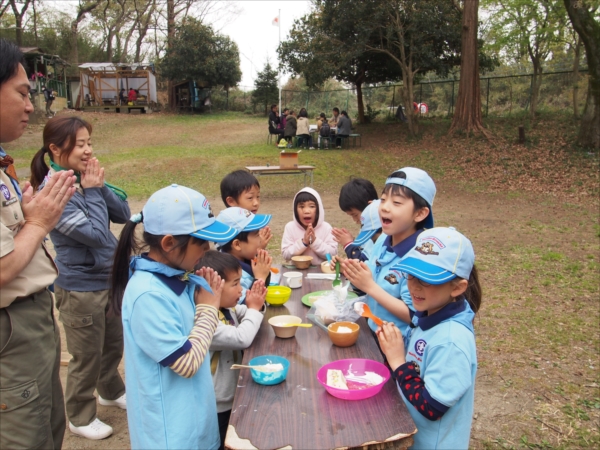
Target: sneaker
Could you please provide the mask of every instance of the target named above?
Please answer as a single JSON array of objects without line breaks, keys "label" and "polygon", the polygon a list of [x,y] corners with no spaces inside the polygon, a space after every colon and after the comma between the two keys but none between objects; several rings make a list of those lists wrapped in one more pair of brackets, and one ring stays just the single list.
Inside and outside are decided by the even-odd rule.
[{"label": "sneaker", "polygon": [[82,426],[78,427],[74,426],[70,421],[69,424],[69,428],[72,433],[79,436],[92,440],[99,440],[104,439],[108,437],[113,434],[113,428],[96,418],[93,422],[86,426]]},{"label": "sneaker", "polygon": [[313,150],[316,148],[312,147],[309,147],[309,150]]},{"label": "sneaker", "polygon": [[126,402],[126,394],[123,394],[122,396],[114,400],[108,400],[104,399],[100,396],[98,396],[99,402],[100,405],[105,406],[114,407],[118,407],[125,410],[127,409]]},{"label": "sneaker", "polygon": [[337,149],[341,149],[341,146],[337,146]]}]

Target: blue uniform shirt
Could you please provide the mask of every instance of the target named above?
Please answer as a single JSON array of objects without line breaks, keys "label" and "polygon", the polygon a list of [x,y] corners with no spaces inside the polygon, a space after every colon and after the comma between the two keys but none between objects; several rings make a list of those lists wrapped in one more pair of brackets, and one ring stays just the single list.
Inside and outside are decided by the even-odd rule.
[{"label": "blue uniform shirt", "polygon": [[475,315],[465,299],[451,304],[429,317],[416,313],[418,326],[410,331],[406,362],[416,362],[420,368],[420,374],[429,395],[438,403],[449,408],[439,420],[432,421],[422,416],[407,399],[399,388],[400,393],[416,425],[418,431],[414,437],[414,445],[410,449],[467,449],[469,444],[471,425],[474,407],[474,388],[477,364],[475,339],[472,322]]},{"label": "blue uniform shirt", "polygon": [[184,378],[167,367],[190,348],[188,337],[194,324],[195,308],[193,298],[194,286],[179,280],[137,269],[130,279],[124,295],[122,311],[125,353],[126,386],[128,407],[127,412],[132,449],[215,449],[219,447],[219,437],[215,395],[210,370],[210,359],[207,355],[197,373],[190,378]]},{"label": "blue uniform shirt", "polygon": [[[411,310],[413,310],[412,299],[408,290],[407,282],[398,272],[390,270],[392,266],[399,262],[406,253],[415,246],[417,236],[421,233],[421,229],[396,245],[392,247],[391,243],[392,237],[384,234],[379,237],[372,248],[369,260],[365,262],[371,271],[376,282],[380,286],[388,293],[401,301],[404,301]],[[410,326],[391,313],[370,296],[367,296],[366,302],[374,315],[382,319],[383,321],[392,322],[401,330],[403,337],[407,335]],[[374,332],[378,326],[370,319],[368,321],[370,327]]]}]

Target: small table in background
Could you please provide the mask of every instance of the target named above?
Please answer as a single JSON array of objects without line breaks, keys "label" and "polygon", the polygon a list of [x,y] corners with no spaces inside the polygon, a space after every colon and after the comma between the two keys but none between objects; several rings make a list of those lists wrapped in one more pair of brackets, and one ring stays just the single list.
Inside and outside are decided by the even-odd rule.
[{"label": "small table in background", "polygon": [[265,175],[304,175],[304,186],[307,185],[306,181],[308,175],[310,179],[310,186],[313,187],[313,172],[315,168],[314,166],[304,165],[300,165],[293,168],[282,168],[279,166],[248,166],[244,168],[254,175],[258,176]]}]

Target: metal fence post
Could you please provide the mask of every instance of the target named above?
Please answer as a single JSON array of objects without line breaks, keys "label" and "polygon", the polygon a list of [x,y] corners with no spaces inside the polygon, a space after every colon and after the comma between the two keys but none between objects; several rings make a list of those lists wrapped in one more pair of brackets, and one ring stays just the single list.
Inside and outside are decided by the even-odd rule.
[{"label": "metal fence post", "polygon": [[486,118],[488,117],[489,109],[489,100],[490,84],[490,80],[488,77],[487,82],[487,88],[486,105]]},{"label": "metal fence post", "polygon": [[453,113],[454,103],[454,85],[455,83],[453,79],[452,81],[452,93],[451,98],[450,115],[454,114]]}]

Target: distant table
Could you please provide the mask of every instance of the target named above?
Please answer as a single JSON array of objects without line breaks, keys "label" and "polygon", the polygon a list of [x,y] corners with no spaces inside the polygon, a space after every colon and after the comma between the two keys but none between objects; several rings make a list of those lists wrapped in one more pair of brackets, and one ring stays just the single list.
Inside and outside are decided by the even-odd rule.
[{"label": "distant table", "polygon": [[294,168],[282,168],[279,166],[247,166],[246,169],[253,174],[258,176],[265,175],[304,175],[304,185],[307,185],[306,181],[308,175],[310,178],[310,185],[312,188],[313,182],[313,172],[315,168],[314,166],[305,165],[301,165]]},{"label": "distant table", "polygon": [[[357,401],[345,401],[329,395],[316,378],[317,371],[322,365],[335,360],[350,358],[367,358],[382,362],[382,358],[365,319],[358,320],[361,330],[357,343],[353,347],[343,348],[333,346],[326,332],[317,327],[298,329],[294,338],[286,339],[277,338],[268,322],[269,318],[280,315],[291,314],[302,318],[305,323],[309,308],[300,303],[302,296],[315,291],[331,289],[331,280],[311,280],[304,278],[302,288],[293,290],[290,300],[284,306],[268,308],[260,329],[251,347],[244,351],[243,365],[256,356],[271,354],[283,356],[291,362],[287,378],[283,383],[273,386],[262,386],[253,382],[249,369],[241,369],[225,443],[226,447],[233,450],[248,449],[327,449],[357,447],[374,445],[381,449],[383,443],[394,442],[394,449],[404,449],[413,444],[412,436],[417,430],[392,378],[388,381],[380,393],[369,399]],[[319,269],[309,269],[311,273]]]}]

